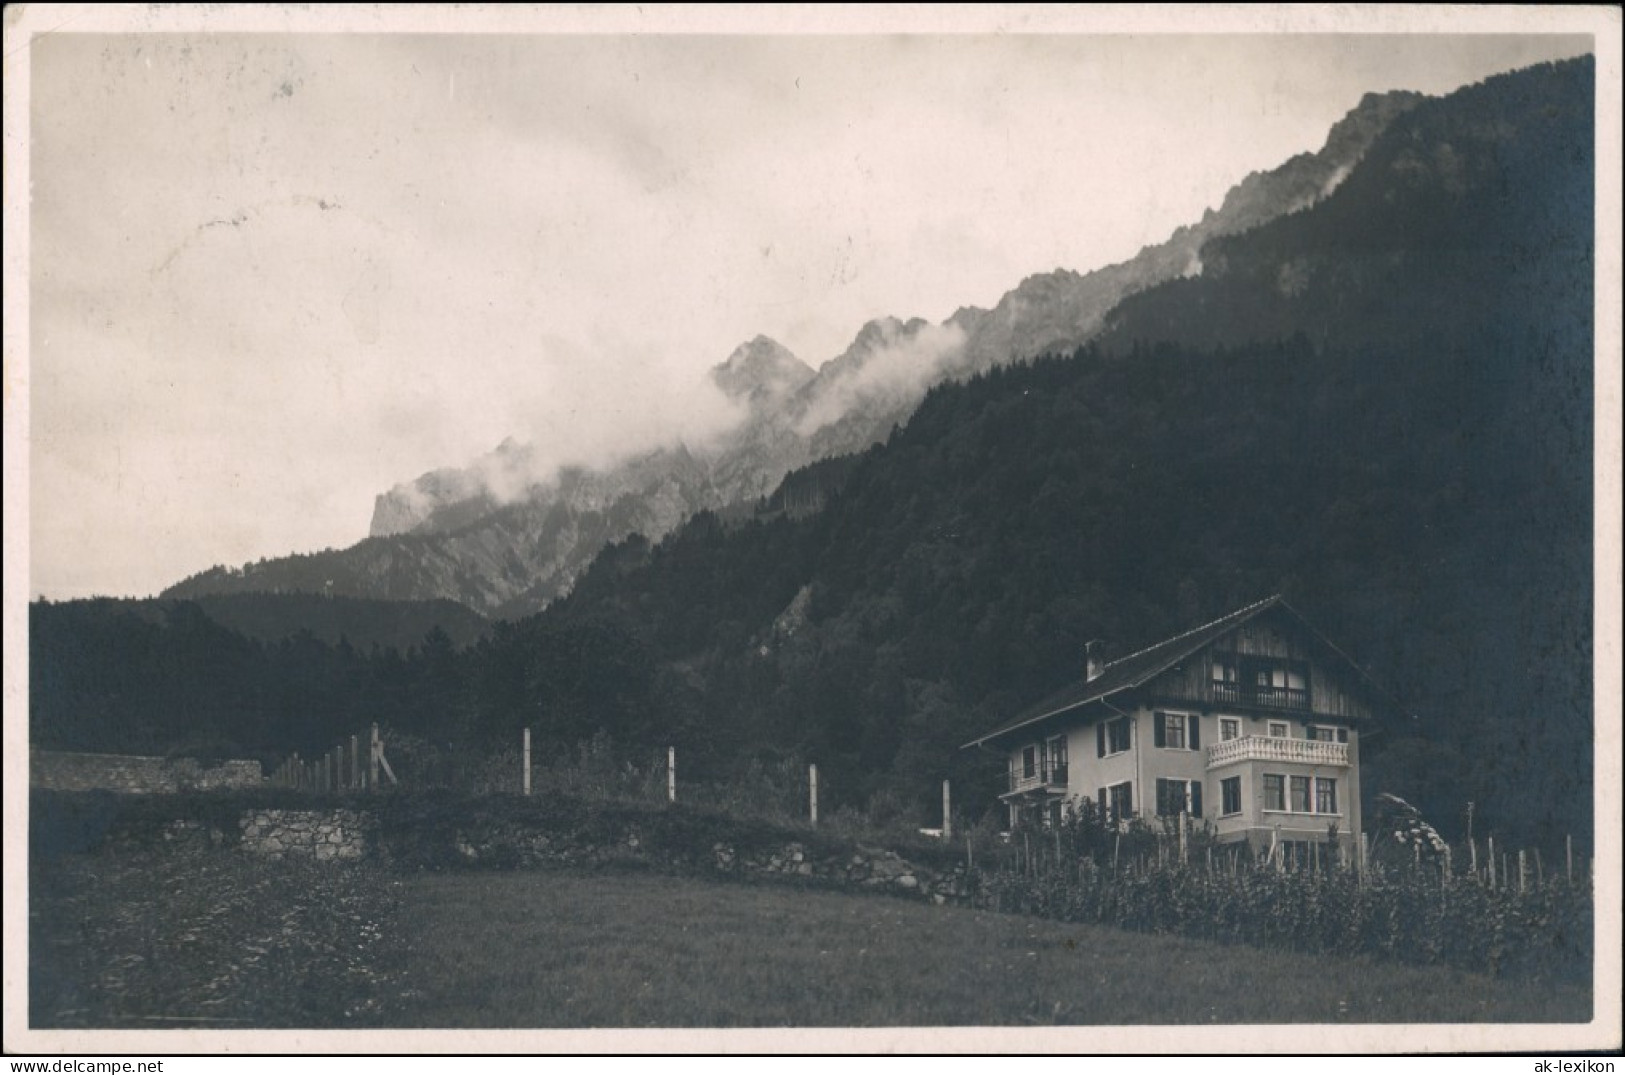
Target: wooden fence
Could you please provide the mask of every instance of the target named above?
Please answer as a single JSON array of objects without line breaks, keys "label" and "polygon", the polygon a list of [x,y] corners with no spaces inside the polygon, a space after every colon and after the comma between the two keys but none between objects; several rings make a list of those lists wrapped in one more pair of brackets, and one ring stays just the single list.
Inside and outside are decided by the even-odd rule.
[{"label": "wooden fence", "polygon": [[349,736],[348,747],[343,742],[316,758],[304,759],[296,752],[284,760],[272,773],[270,782],[276,786],[326,793],[376,790],[381,784],[381,778],[386,778],[391,786],[399,783],[388,761],[378,724],[374,723],[366,739],[366,762],[362,761],[363,737],[356,735]]}]

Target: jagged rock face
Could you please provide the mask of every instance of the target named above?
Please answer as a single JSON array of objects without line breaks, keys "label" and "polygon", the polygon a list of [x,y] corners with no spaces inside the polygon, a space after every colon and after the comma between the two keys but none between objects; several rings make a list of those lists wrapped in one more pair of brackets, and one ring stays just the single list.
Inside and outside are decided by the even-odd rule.
[{"label": "jagged rock face", "polygon": [[1272,171],[1250,175],[1228,193],[1221,207],[1127,261],[1084,274],[1062,269],[1026,278],[991,310],[964,307],[942,324],[884,317],[867,323],[844,352],[814,371],[780,344],[762,335],[742,345],[709,373],[713,385],[744,410],[740,426],[703,451],[680,446],[650,452],[602,471],[558,470],[551,479],[535,480],[547,470],[530,447],[510,439],[466,468],[442,468],[377,497],[368,541],[349,549],[257,565],[237,573],[216,568],[171,589],[172,596],[246,589],[302,589],[317,575],[334,581],[331,592],[398,598],[452,598],[491,615],[535,612],[565,591],[603,545],[637,532],[656,541],[697,511],[754,503],[773,492],[785,475],[817,460],[863,451],[906,420],[931,385],[1005,363],[1078,348],[1100,334],[1109,312],[1124,298],[1156,285],[1202,273],[1204,246],[1313,204],[1336,188],[1391,120],[1424,99],[1415,93],[1371,94],[1332,128],[1321,151],[1298,155]]},{"label": "jagged rock face", "polygon": [[815,372],[786,348],[766,336],[759,336],[736,349],[726,362],[712,369],[711,379],[730,399],[748,405],[753,412],[760,412],[779,405],[815,377]]},{"label": "jagged rock face", "polygon": [[400,484],[376,498],[369,534],[374,537],[410,532],[444,532],[455,530],[527,494],[537,466],[533,449],[510,438],[466,468],[447,468],[430,472],[409,483]]}]

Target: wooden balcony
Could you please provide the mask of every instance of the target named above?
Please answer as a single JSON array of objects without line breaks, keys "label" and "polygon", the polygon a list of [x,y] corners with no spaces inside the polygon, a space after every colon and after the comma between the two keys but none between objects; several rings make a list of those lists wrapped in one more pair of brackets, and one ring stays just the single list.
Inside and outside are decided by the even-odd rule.
[{"label": "wooden balcony", "polygon": [[1018,769],[1010,770],[1008,776],[1008,790],[1000,797],[1009,798],[1028,794],[1052,792],[1057,793],[1065,792],[1067,785],[1067,765],[1063,763],[1053,763],[1038,767],[1029,775]]},{"label": "wooden balcony", "polygon": [[1344,743],[1250,735],[1215,743],[1207,748],[1207,768],[1211,769],[1246,761],[1286,762],[1320,766],[1350,766],[1348,745]]},{"label": "wooden balcony", "polygon": [[1307,689],[1265,686],[1233,682],[1212,682],[1212,700],[1216,703],[1259,707],[1284,710],[1305,711],[1310,710],[1310,694]]}]

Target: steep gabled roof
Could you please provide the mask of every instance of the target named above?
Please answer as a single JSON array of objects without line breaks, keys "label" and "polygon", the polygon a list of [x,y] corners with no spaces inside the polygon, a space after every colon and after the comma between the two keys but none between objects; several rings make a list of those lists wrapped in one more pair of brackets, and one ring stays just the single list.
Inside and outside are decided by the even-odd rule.
[{"label": "steep gabled roof", "polygon": [[1107,664],[1097,678],[1075,683],[1041,700],[1010,721],[964,745],[962,749],[980,746],[1018,729],[1104,699],[1113,694],[1138,687],[1220,638],[1232,629],[1273,608],[1283,609],[1383,699],[1392,703],[1392,697],[1375,684],[1370,677],[1340,650],[1316,631],[1279,596],[1275,595]]}]

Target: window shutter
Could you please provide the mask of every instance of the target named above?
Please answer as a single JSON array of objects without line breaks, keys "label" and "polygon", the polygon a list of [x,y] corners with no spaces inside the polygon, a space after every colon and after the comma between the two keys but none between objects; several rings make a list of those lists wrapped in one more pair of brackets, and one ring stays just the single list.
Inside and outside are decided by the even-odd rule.
[{"label": "window shutter", "polygon": [[1133,791],[1131,782],[1124,782],[1124,788],[1125,816],[1132,816],[1134,812],[1133,799]]},{"label": "window shutter", "polygon": [[1200,781],[1192,781],[1190,785],[1190,811],[1192,816],[1200,819],[1203,815],[1202,795],[1203,786]]},{"label": "window shutter", "polygon": [[1188,718],[1189,730],[1189,747],[1193,750],[1199,750],[1201,747],[1200,736],[1200,716],[1193,714]]},{"label": "window shutter", "polygon": [[1157,710],[1154,714],[1154,745],[1159,748],[1166,747],[1166,713]]},{"label": "window shutter", "polygon": [[1336,737],[1338,742],[1346,744],[1349,740],[1348,730],[1345,728],[1338,728],[1337,730]]},{"label": "window shutter", "polygon": [[1097,725],[1097,757],[1104,757],[1106,753],[1106,724],[1103,722]]},{"label": "window shutter", "polygon": [[1109,805],[1106,798],[1106,790],[1103,786],[1097,789],[1097,797],[1096,801],[1103,823],[1109,815]]}]

